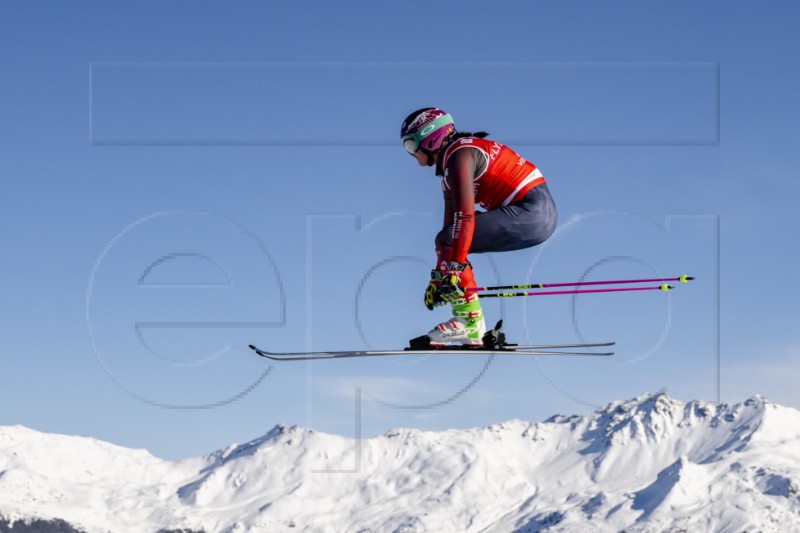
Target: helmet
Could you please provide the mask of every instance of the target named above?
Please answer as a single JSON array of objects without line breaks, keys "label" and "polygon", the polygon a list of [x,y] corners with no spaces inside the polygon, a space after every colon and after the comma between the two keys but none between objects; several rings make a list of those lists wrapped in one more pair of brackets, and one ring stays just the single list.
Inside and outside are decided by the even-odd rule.
[{"label": "helmet", "polygon": [[455,131],[453,119],[450,115],[439,109],[430,107],[417,110],[409,115],[405,120],[401,128],[401,136],[404,146],[409,153],[413,154],[420,148],[429,152],[434,153],[440,149],[448,136]]}]

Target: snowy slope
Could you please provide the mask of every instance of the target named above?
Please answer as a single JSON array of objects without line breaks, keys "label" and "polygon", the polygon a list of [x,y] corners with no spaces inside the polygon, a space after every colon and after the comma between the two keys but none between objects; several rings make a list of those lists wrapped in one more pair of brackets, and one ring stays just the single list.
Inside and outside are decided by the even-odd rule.
[{"label": "snowy slope", "polygon": [[615,403],[587,416],[556,417],[538,424],[514,420],[485,428],[436,432],[401,429],[362,442],[297,427],[278,426],[257,440],[200,458],[174,463],[161,460],[144,451],[125,449],[87,438],[44,434],[21,427],[0,427],[0,517],[6,519],[62,519],[77,529],[92,532],[152,532],[185,529],[208,532],[327,531],[447,532],[452,531],[764,531],[800,531],[800,412],[757,397],[732,406],[676,401],[664,395],[650,395]]}]

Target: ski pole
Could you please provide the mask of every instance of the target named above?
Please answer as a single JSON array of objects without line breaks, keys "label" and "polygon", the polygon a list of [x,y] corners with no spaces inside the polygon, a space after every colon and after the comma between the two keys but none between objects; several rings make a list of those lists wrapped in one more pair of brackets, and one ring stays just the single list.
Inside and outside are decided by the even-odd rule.
[{"label": "ski pole", "polygon": [[637,287],[613,288],[589,289],[578,289],[572,290],[524,292],[500,293],[479,293],[477,297],[484,298],[501,298],[510,297],[533,296],[556,295],[582,294],[593,293],[623,292],[628,291],[639,291],[656,290],[667,291],[675,287],[665,284],[659,286]]},{"label": "ski pole", "polygon": [[664,282],[679,281],[684,283],[695,279],[694,277],[683,275],[679,277],[669,278],[639,279],[611,280],[599,281],[588,281],[565,283],[540,283],[516,285],[496,286],[468,288],[466,292],[477,292],[501,290],[532,289],[553,288],[561,287],[584,286],[603,285]]}]

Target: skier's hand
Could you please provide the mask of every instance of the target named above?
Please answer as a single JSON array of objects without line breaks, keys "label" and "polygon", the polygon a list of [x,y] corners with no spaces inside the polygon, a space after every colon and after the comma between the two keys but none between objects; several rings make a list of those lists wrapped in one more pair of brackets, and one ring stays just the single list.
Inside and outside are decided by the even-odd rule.
[{"label": "skier's hand", "polygon": [[425,291],[424,300],[426,307],[430,310],[445,304],[447,302],[442,298],[441,283],[442,273],[438,270],[435,269],[431,271],[431,280],[428,284]]},{"label": "skier's hand", "polygon": [[449,302],[456,300],[465,298],[466,294],[461,286],[460,288],[461,276],[467,265],[463,263],[452,261],[442,270],[442,276],[440,284],[441,297],[444,301]]}]

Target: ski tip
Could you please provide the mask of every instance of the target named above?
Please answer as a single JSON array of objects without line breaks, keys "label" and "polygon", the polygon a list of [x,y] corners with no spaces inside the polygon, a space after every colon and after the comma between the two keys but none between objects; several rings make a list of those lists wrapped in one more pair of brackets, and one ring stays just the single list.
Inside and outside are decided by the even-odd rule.
[{"label": "ski tip", "polygon": [[674,288],[674,287],[670,285],[664,284],[659,287],[661,291],[669,291],[669,290]]},{"label": "ski tip", "polygon": [[685,283],[687,282],[695,279],[695,277],[686,275],[683,275],[679,277],[679,281]]},{"label": "ski tip", "polygon": [[250,349],[256,351],[257,349],[258,348],[254,345],[250,344],[248,345]]}]

